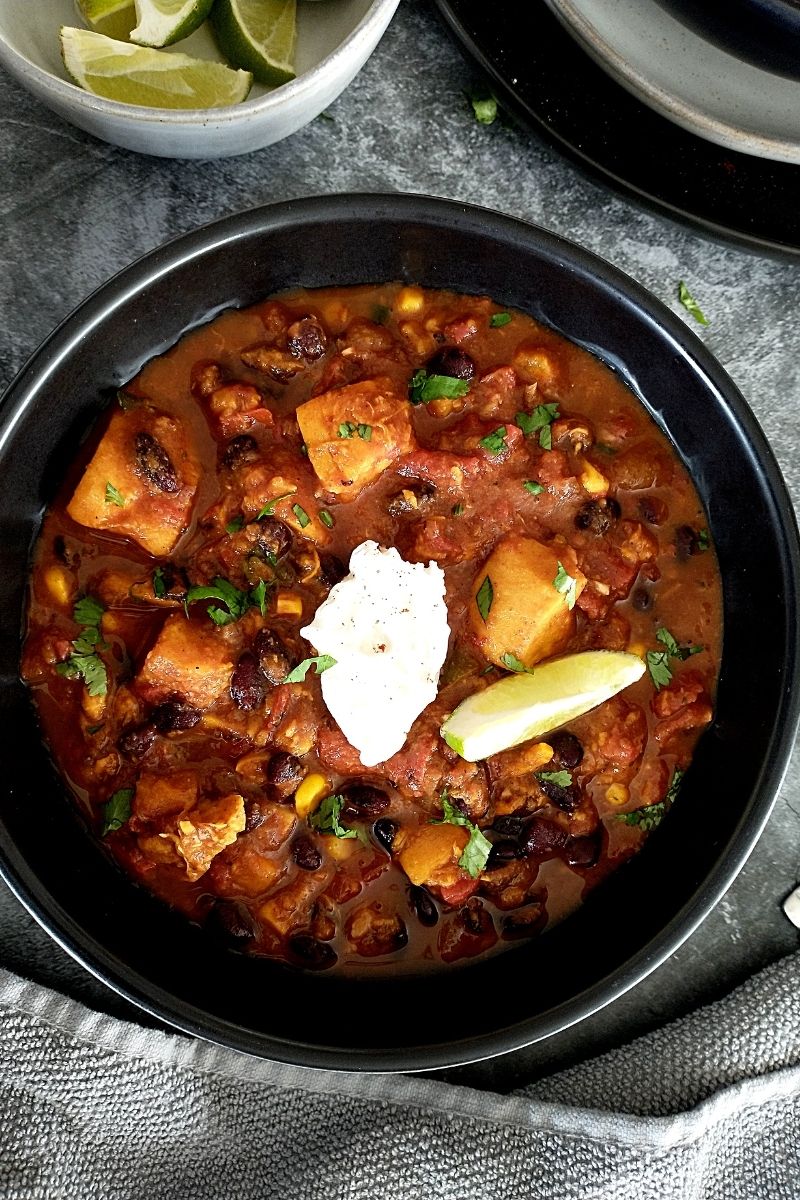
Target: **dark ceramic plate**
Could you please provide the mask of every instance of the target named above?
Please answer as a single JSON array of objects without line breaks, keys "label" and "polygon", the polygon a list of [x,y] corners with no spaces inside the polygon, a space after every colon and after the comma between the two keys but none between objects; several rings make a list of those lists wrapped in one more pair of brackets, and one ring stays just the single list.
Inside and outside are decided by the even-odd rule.
[{"label": "dark ceramic plate", "polygon": [[[684,324],[638,285],[602,261],[545,231],[481,210],[423,197],[345,195],[285,203],[221,221],[150,254],[96,292],[51,336],[13,384],[0,411],[0,534],[2,577],[0,725],[7,745],[0,795],[0,866],[4,879],[55,939],[99,978],[139,1005],[177,1027],[255,1054],[307,1065],[360,1070],[408,1070],[464,1063],[525,1045],[577,1022],[632,986],[675,950],[715,904],[739,870],[764,826],[787,762],[798,714],[797,627],[798,544],[792,509],[768,445],[732,382]],[[224,951],[121,874],[86,828],[42,749],[28,697],[17,675],[28,560],[42,514],[107,394],[188,329],[228,306],[246,304],[284,288],[400,280],[494,296],[502,305],[517,306],[600,355],[626,379],[673,439],[703,498],[724,575],[725,641],[715,724],[702,740],[675,808],[641,853],[594,893],[589,903],[550,933],[482,963],[420,977],[362,979],[299,974],[277,964]]]},{"label": "dark ceramic plate", "polygon": [[487,5],[483,0],[436,0],[446,23],[486,73],[502,102],[532,129],[604,183],[642,203],[697,226],[708,233],[760,252],[794,257],[800,254],[800,166],[759,158],[723,148],[680,128],[639,101],[608,75],[580,48],[543,3]]}]

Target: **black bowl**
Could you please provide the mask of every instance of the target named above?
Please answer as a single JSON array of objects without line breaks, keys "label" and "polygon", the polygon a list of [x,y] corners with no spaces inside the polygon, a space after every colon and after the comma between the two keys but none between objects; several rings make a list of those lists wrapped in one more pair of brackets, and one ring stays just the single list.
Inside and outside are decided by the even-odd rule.
[{"label": "black bowl", "polygon": [[[305,1065],[362,1070],[411,1070],[469,1062],[528,1044],[577,1022],[634,985],[680,945],[723,894],[749,854],[769,814],[786,765],[798,716],[797,653],[798,538],[792,509],[768,444],[734,385],[683,323],[632,281],[589,253],[540,229],[486,211],[416,196],[334,196],[275,205],[221,221],[152,253],[99,290],[51,336],[12,385],[0,414],[0,512],[2,516],[2,726],[8,746],[0,804],[0,866],[6,882],[56,940],[99,978],[139,1005],[181,1029],[256,1054]],[[489,961],[418,977],[366,979],[307,975],[217,949],[194,927],[127,880],[89,834],[42,748],[30,701],[17,675],[28,556],[44,509],[107,393],[187,330],[230,305],[244,305],[285,288],[402,280],[491,296],[504,305],[516,306],[594,351],[622,375],[673,439],[703,498],[724,576],[725,641],[715,724],[702,740],[675,808],[641,853],[600,888],[580,911],[538,940],[515,947]]]},{"label": "black bowl", "polygon": [[656,0],[659,4],[704,38],[742,59],[770,72],[800,80],[800,3],[796,0]]}]

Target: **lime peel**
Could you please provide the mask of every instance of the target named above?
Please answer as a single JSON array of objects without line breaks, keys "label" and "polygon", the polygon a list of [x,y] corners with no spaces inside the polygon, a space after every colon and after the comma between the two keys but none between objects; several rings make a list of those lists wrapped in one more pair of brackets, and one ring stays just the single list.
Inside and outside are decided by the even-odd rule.
[{"label": "lime peel", "polygon": [[465,699],[441,726],[440,733],[448,745],[466,761],[474,762],[545,734],[588,712],[638,680],[645,672],[645,662],[636,655],[625,652],[596,650],[580,652],[537,665],[535,674],[517,674],[506,677]]},{"label": "lime peel", "polygon": [[214,0],[135,0],[137,24],[130,34],[130,40],[137,45],[154,48],[167,46],[185,38],[198,29],[210,13]]},{"label": "lime peel", "polygon": [[295,78],[294,57],[296,34],[296,0],[217,0],[211,12],[210,23],[221,52],[231,64],[250,71],[258,82],[271,86],[277,86]]}]

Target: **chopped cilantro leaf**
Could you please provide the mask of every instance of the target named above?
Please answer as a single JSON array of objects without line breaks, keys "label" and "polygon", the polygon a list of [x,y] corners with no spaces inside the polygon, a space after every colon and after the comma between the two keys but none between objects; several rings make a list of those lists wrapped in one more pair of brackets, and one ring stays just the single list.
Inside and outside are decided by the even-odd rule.
[{"label": "chopped cilantro leaf", "polygon": [[285,678],[283,683],[295,683],[304,681],[308,672],[311,667],[315,667],[318,675],[336,664],[336,660],[329,655],[321,655],[303,659]]},{"label": "chopped cilantro leaf", "polygon": [[536,481],[524,481],[523,486],[530,494],[535,495],[543,493],[546,489],[541,484]]},{"label": "chopped cilantro leaf", "polygon": [[684,307],[695,319],[700,324],[704,326],[708,326],[709,322],[696,301],[683,281],[679,281],[678,290],[678,297],[679,301]]},{"label": "chopped cilantro leaf", "polygon": [[673,770],[673,774],[665,796],[665,803],[672,804],[675,800],[679,791],[685,771],[677,767]]},{"label": "chopped cilantro leaf", "polygon": [[501,454],[508,449],[506,438],[507,430],[505,425],[499,427],[486,436],[480,439],[479,445],[487,450],[491,455],[496,456]]},{"label": "chopped cilantro leaf", "polygon": [[570,772],[565,770],[551,772],[543,771],[536,773],[536,777],[541,780],[554,784],[561,788],[569,788],[572,784],[572,776]]},{"label": "chopped cilantro leaf", "polygon": [[616,819],[628,825],[637,827],[644,831],[651,831],[659,825],[665,814],[667,807],[665,800],[627,813],[616,814]]},{"label": "chopped cilantro leaf", "polygon": [[116,790],[102,809],[103,821],[101,836],[105,837],[106,835],[119,829],[127,822],[131,814],[131,805],[134,795],[134,788]]},{"label": "chopped cilantro leaf", "polygon": [[515,422],[522,431],[525,437],[532,438],[537,431],[539,435],[539,443],[542,449],[548,450],[552,449],[552,435],[550,426],[560,415],[558,404],[554,402],[536,406],[530,413],[518,412],[515,418]]},{"label": "chopped cilantro leaf", "polygon": [[357,830],[343,826],[340,822],[340,816],[344,801],[342,795],[334,794],[324,798],[315,812],[311,813],[308,818],[308,822],[311,828],[322,834],[332,835],[341,839],[357,839],[359,835]]},{"label": "chopped cilantro leaf", "polygon": [[334,528],[334,520],[329,511],[324,509],[319,512],[320,521],[329,529]]},{"label": "chopped cilantro leaf", "polygon": [[98,627],[105,609],[93,597],[87,595],[78,600],[75,605],[73,611],[73,618],[79,625]]},{"label": "chopped cilantro leaf", "polygon": [[495,328],[503,327],[511,322],[512,318],[511,314],[507,312],[499,312],[492,315],[489,322],[490,327]]},{"label": "chopped cilantro leaf", "polygon": [[231,535],[238,533],[245,526],[244,517],[240,514],[227,523],[225,527],[227,533]]},{"label": "chopped cilantro leaf", "polygon": [[373,306],[372,313],[372,320],[377,324],[386,324],[391,314],[391,309],[385,305],[377,304]]},{"label": "chopped cilantro leaf", "polygon": [[493,602],[494,594],[493,585],[490,577],[486,574],[475,597],[478,610],[484,622],[487,620]]},{"label": "chopped cilantro leaf", "polygon": [[340,438],[349,439],[353,437],[356,431],[355,423],[347,421],[339,424],[337,430],[337,436]]},{"label": "chopped cilantro leaf", "polygon": [[257,585],[250,591],[250,599],[253,607],[258,607],[262,617],[266,615],[266,598],[267,584],[265,580],[261,579]]},{"label": "chopped cilantro leaf", "polygon": [[457,863],[473,878],[477,878],[485,866],[492,848],[492,844],[475,824],[450,802],[445,789],[441,797],[443,815],[441,819],[434,819],[429,823],[438,824],[448,824],[465,827],[470,831],[469,840]]},{"label": "chopped cilantro leaf", "polygon": [[646,653],[646,664],[652,680],[657,690],[669,684],[672,678],[672,673],[668,665],[669,655],[668,650],[656,651],[651,650]]},{"label": "chopped cilantro leaf", "polygon": [[117,393],[117,400],[120,407],[123,411],[128,411],[139,404],[139,398],[121,388]]},{"label": "chopped cilantro leaf", "polygon": [[697,645],[683,646],[679,646],[672,634],[664,627],[660,627],[656,633],[656,637],[666,648],[670,656],[679,660],[683,661],[695,654],[702,652],[703,647]]},{"label": "chopped cilantro leaf", "polygon": [[306,528],[310,523],[311,519],[305,509],[299,504],[293,504],[292,510],[301,528]]},{"label": "chopped cilantro leaf", "polygon": [[501,655],[501,661],[508,670],[517,673],[525,673],[534,674],[533,668],[527,667],[520,659],[508,652]]},{"label": "chopped cilantro leaf", "polygon": [[496,98],[492,94],[487,95],[484,93],[471,93],[468,96],[475,118],[480,123],[486,125],[490,125],[496,120],[498,111],[498,106]]},{"label": "chopped cilantro leaf", "polygon": [[106,695],[108,680],[106,666],[97,653],[98,648],[105,648],[99,626],[104,610],[102,606],[91,596],[84,596],[74,605],[73,618],[83,628],[77,638],[72,642],[70,656],[65,662],[56,664],[56,672],[64,678],[82,678],[91,697]]},{"label": "chopped cilantro leaf", "polygon": [[111,483],[107,481],[106,486],[104,499],[106,504],[113,504],[119,507],[124,507],[125,500],[121,492]]},{"label": "chopped cilantro leaf", "polygon": [[218,625],[225,625],[240,619],[250,606],[258,606],[258,600],[252,599],[252,594],[242,591],[223,578],[217,576],[211,585],[199,585],[188,589],[184,602],[184,606],[188,617],[188,605],[197,601],[209,599],[218,600],[225,607],[209,606],[207,615]]},{"label": "chopped cilantro leaf", "polygon": [[357,427],[358,436],[365,441],[371,440],[372,432],[372,426],[361,422]]},{"label": "chopped cilantro leaf", "polygon": [[412,377],[409,388],[409,399],[413,405],[426,404],[433,400],[443,398],[458,398],[466,395],[469,389],[468,381],[445,375],[429,375],[425,369],[419,369]]},{"label": "chopped cilantro leaf", "polygon": [[165,597],[167,588],[164,575],[164,571],[162,567],[157,567],[153,573],[152,578],[152,587],[155,598],[162,599]]},{"label": "chopped cilantro leaf", "polygon": [[257,521],[274,514],[275,505],[280,501],[288,498],[294,493],[290,492],[276,497],[266,503],[258,513],[255,519]]},{"label": "chopped cilantro leaf", "polygon": [[559,559],[557,566],[557,572],[553,582],[555,589],[564,596],[569,610],[573,609],[575,605],[577,597],[577,580],[568,574]]},{"label": "chopped cilantro leaf", "polygon": [[452,506],[451,513],[455,517],[463,515],[465,511],[465,507],[463,503],[458,503]]},{"label": "chopped cilantro leaf", "polygon": [[700,552],[708,550],[710,543],[710,538],[708,530],[704,528],[698,531],[697,545]]}]

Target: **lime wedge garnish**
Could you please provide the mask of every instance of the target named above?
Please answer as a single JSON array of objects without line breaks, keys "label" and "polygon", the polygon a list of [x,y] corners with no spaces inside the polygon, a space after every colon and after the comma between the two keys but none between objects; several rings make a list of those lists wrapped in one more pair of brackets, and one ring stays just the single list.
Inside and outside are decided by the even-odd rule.
[{"label": "lime wedge garnish", "polygon": [[82,29],[63,27],[61,31],[62,54],[67,71],[77,84],[96,95],[125,103],[171,109],[198,109],[223,107],[243,101],[250,91],[252,77],[248,72],[232,69],[220,63],[195,59],[183,54],[143,48]]},{"label": "lime wedge garnish", "polygon": [[587,712],[639,679],[645,671],[645,662],[635,654],[611,651],[585,651],[549,661],[536,666],[532,674],[517,674],[506,677],[465,699],[442,726],[440,731],[448,745],[467,761],[474,762],[533,738],[539,737]]},{"label": "lime wedge garnish", "polygon": [[296,0],[216,0],[211,16],[211,24],[221,51],[229,62],[252,72],[256,80],[267,85],[277,85],[295,78],[294,53],[296,33]]},{"label": "lime wedge garnish", "polygon": [[134,0],[138,22],[130,35],[130,40],[139,45],[158,48],[166,46],[187,37],[200,26],[209,14],[214,0]]},{"label": "lime wedge garnish", "polygon": [[77,0],[78,9],[82,17],[94,30],[112,38],[127,39],[136,22],[136,15],[133,0]]}]

